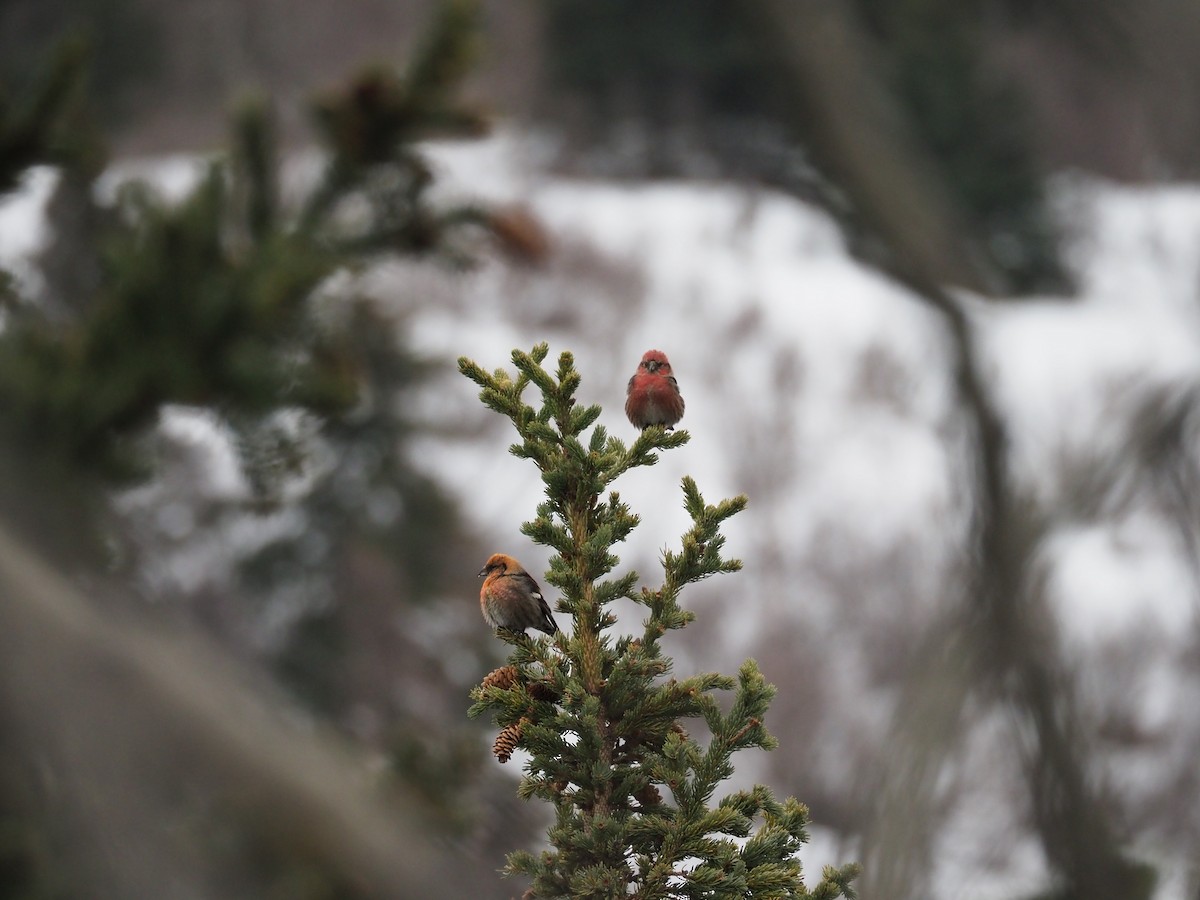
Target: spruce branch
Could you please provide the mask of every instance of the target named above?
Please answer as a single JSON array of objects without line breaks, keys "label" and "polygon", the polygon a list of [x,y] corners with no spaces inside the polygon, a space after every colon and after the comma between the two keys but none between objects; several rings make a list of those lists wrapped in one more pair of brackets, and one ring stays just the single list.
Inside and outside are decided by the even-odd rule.
[{"label": "spruce branch", "polygon": [[[744,495],[708,505],[693,478],[682,479],[683,504],[693,522],[677,549],[663,552],[663,582],[656,588],[640,586],[637,572],[615,573],[620,561],[612,549],[628,538],[640,521],[611,485],[630,468],[655,464],[659,453],[685,445],[689,434],[648,427],[628,446],[597,423],[601,408],[576,404],[581,378],[571,353],[561,353],[553,371],[544,366],[550,348],[545,343],[511,354],[515,372],[489,371],[463,356],[459,370],[478,386],[481,402],[510,421],[518,436],[509,451],[537,465],[546,492],[533,518],[521,525],[522,534],[554,551],[545,580],[561,592],[556,608],[572,617],[573,633],[550,638],[501,635],[513,647],[508,663],[471,691],[471,717],[490,711],[501,730],[495,752],[504,762],[518,746],[530,754],[518,794],[551,802],[557,812],[544,853],[511,852],[504,871],[532,879],[525,897],[760,898],[852,897],[853,867],[828,871],[814,894],[805,889],[796,852],[806,839],[807,809],[792,798],[779,804],[763,786],[711,800],[733,772],[732,753],[749,748],[772,750],[777,744],[764,725],[774,690],[751,659],[743,663],[736,678],[709,672],[676,679],[658,641],[669,630],[685,627],[695,616],[679,604],[682,588],[713,575],[739,571],[741,561],[723,556],[722,523],[747,507]],[[635,601],[648,611],[641,636],[613,634],[617,619],[608,607],[620,597]],[[710,736],[705,745],[690,736],[680,720],[703,719]],[[726,713],[715,692],[734,694]],[[525,397],[532,386],[540,404]]]},{"label": "spruce branch", "polygon": [[234,143],[232,157],[235,187],[242,196],[247,233],[256,241],[266,240],[278,226],[279,192],[277,173],[277,145],[275,117],[269,103],[261,96],[251,95],[242,100],[234,114]]},{"label": "spruce branch", "polygon": [[9,96],[0,85],[0,196],[16,188],[27,169],[37,164],[53,164],[71,168],[90,177],[99,171],[106,158],[96,130],[86,118],[83,101],[91,52],[87,43],[77,37],[59,41],[45,69],[26,96]]},{"label": "spruce branch", "polygon": [[[460,255],[452,242],[463,226],[487,225],[489,214],[475,207],[438,208],[428,199],[434,176],[413,142],[451,127],[477,135],[484,120],[455,96],[479,40],[477,0],[444,0],[427,41],[404,73],[381,65],[358,75],[314,105],[328,160],[317,185],[291,209],[284,209],[276,177],[284,162],[268,102],[251,96],[235,112],[230,154],[214,160],[186,197],[170,203],[145,185],[126,185],[97,239],[98,272],[94,296],[70,299],[83,313],[61,327],[30,311],[0,336],[0,429],[74,462],[97,464],[115,474],[137,474],[128,445],[169,404],[218,407],[227,418],[252,423],[282,408],[302,408],[324,416],[350,410],[369,374],[370,361],[345,329],[314,314],[319,295],[335,275],[360,267],[382,253]],[[0,98],[0,194],[15,185],[24,169],[37,162],[71,163],[90,181],[103,155],[89,149],[88,131],[77,124],[87,48],[64,42],[46,75],[22,103]],[[0,279],[0,301],[12,293]]]}]

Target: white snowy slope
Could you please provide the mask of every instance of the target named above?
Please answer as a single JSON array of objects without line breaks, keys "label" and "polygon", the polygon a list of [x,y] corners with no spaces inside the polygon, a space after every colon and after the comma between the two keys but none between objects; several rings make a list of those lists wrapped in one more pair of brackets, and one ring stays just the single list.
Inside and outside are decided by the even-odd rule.
[{"label": "white snowy slope", "polygon": [[[417,445],[418,460],[450,489],[481,531],[536,570],[549,556],[519,533],[542,493],[533,465],[507,454],[512,429],[480,404],[452,361],[465,353],[487,368],[509,367],[511,350],[549,341],[552,359],[570,349],[582,374],[581,401],[604,405],[601,423],[618,437],[634,437],[623,411],[625,383],[646,348],[668,353],[686,400],[690,444],[615,485],[643,521],[619,553],[653,583],[659,554],[687,528],[678,482],[690,473],[710,501],[745,492],[751,507],[728,525],[728,553],[745,561],[745,572],[706,581],[684,596],[700,619],[672,646],[680,671],[733,668],[752,655],[781,690],[767,723],[783,747],[737,760],[739,780],[763,779],[811,804],[817,826],[806,869],[854,858],[856,834],[822,826],[822,821],[850,821],[886,751],[898,675],[932,617],[959,600],[952,582],[967,510],[948,352],[938,317],[906,290],[848,257],[835,224],[821,211],[770,192],[721,183],[640,184],[572,181],[545,176],[526,142],[508,134],[489,142],[431,147],[443,194],[527,207],[546,227],[553,247],[545,266],[529,269],[489,255],[476,271],[452,275],[421,266],[385,266],[365,280],[402,317],[408,341],[445,365],[440,377],[412,400],[412,411],[437,432]],[[1137,824],[1129,849],[1165,872],[1157,900],[1180,900],[1196,889],[1190,854],[1200,839],[1200,811],[1172,808],[1200,750],[1196,585],[1178,528],[1152,504],[1134,501],[1098,518],[1063,510],[1061,472],[1094,466],[1126,451],[1148,399],[1194,390],[1200,380],[1200,188],[1126,188],[1066,178],[1054,190],[1073,236],[1068,257],[1081,282],[1080,296],[991,303],[966,298],[996,398],[1010,429],[1016,480],[1046,510],[1045,590],[1088,714],[1095,722],[1125,722],[1137,740],[1100,736],[1103,772],[1118,808]],[[949,900],[992,900],[1043,888],[1045,862],[1028,826],[1017,735],[1008,716],[980,715],[946,773],[945,821],[937,831],[935,896]],[[14,262],[15,235],[37,231],[37,191],[30,191],[0,207],[0,263]],[[638,622],[637,608],[621,608],[623,625]]]}]

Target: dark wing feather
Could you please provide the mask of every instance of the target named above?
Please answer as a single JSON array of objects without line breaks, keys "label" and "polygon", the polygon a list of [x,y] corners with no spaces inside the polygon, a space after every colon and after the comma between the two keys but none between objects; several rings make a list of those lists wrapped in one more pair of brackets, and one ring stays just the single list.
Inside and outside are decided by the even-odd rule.
[{"label": "dark wing feather", "polygon": [[540,621],[530,623],[530,626],[551,635],[555,634],[559,630],[546,601],[537,582],[527,572],[513,573],[510,577],[514,579],[518,586],[536,600]]}]

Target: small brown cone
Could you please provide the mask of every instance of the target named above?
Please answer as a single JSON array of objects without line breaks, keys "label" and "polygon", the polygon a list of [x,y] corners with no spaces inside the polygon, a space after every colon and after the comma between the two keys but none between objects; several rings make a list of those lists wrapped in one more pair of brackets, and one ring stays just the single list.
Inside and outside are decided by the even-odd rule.
[{"label": "small brown cone", "polygon": [[539,701],[554,703],[560,699],[559,693],[548,683],[544,681],[536,681],[529,684],[528,688],[530,696]]},{"label": "small brown cone", "polygon": [[550,240],[543,225],[527,207],[510,207],[505,209],[492,211],[488,219],[488,224],[502,251],[517,262],[527,265],[541,265],[547,260],[551,249]]},{"label": "small brown cone", "polygon": [[511,665],[507,665],[491,672],[482,680],[481,685],[482,688],[496,687],[505,690],[511,688],[517,679],[517,669]]},{"label": "small brown cone", "polygon": [[493,753],[501,764],[507,763],[519,743],[524,726],[530,721],[526,718],[522,718],[519,722],[505,727],[496,738],[493,748]]},{"label": "small brown cone", "polygon": [[662,800],[661,794],[653,784],[647,784],[636,792],[633,796],[639,803],[643,807],[647,807],[661,804]]}]

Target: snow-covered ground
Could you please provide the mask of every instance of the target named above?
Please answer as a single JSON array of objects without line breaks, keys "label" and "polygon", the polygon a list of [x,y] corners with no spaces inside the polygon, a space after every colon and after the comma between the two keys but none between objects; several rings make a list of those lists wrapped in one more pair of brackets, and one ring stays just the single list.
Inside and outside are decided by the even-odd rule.
[{"label": "snow-covered ground", "polygon": [[[969,499],[956,449],[961,438],[944,333],[938,317],[904,288],[850,259],[835,224],[823,212],[777,194],[726,183],[641,184],[572,181],[545,176],[527,145],[509,135],[488,142],[431,148],[443,193],[526,207],[546,226],[553,250],[544,267],[528,268],[491,256],[475,271],[453,275],[402,265],[384,267],[368,279],[377,294],[406,314],[408,340],[445,366],[441,376],[412,400],[414,412],[437,431],[416,446],[417,461],[453,491],[478,528],[534,569],[549,557],[518,532],[542,493],[536,470],[505,452],[513,435],[453,367],[463,353],[488,368],[510,367],[509,352],[547,340],[554,357],[570,349],[583,376],[580,400],[605,406],[600,422],[616,435],[633,437],[622,410],[625,382],[645,349],[667,352],[686,398],[690,444],[615,485],[643,520],[622,551],[623,562],[653,581],[657,556],[687,528],[678,482],[691,473],[709,500],[746,492],[751,507],[728,526],[729,553],[744,560],[746,572],[706,582],[686,596],[701,618],[678,648],[681,668],[732,669],[743,656],[755,655],[782,692],[768,724],[784,745],[772,758],[739,761],[740,777],[765,777],[811,804],[816,822],[807,871],[855,857],[855,836],[821,827],[823,803],[844,818],[883,756],[903,660],[934,615],[957,601],[951,576],[961,552]],[[1197,672],[1197,586],[1179,530],[1153,503],[1133,502],[1091,517],[1067,510],[1062,474],[1107,464],[1135,441],[1151,399],[1185,395],[1200,382],[1200,188],[1124,188],[1071,177],[1055,185],[1058,206],[1072,234],[1068,257],[1080,280],[1078,298],[1028,298],[1002,303],[963,298],[976,324],[993,389],[1011,431],[1014,475],[1046,516],[1045,591],[1086,710],[1097,720],[1132,721],[1137,742],[1101,742],[1104,772],[1119,808],[1135,822],[1130,850],[1163,868],[1158,900],[1180,900],[1196,890],[1200,811],[1154,813],[1191,774],[1200,755]],[[988,900],[1039,889],[1046,865],[1029,829],[1013,723],[986,714],[973,725],[947,779],[956,785],[936,847],[935,896],[956,900]],[[40,241],[36,211],[46,192],[38,175],[28,192],[0,208],[0,259],[10,262]],[[186,160],[159,167],[171,185]]]}]

